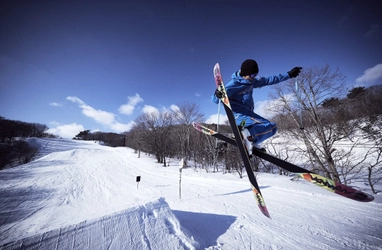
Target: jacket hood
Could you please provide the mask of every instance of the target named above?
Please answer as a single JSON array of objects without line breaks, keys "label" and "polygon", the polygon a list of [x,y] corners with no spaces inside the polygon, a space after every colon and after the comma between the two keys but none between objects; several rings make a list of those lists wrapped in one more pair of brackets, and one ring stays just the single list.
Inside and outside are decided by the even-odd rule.
[{"label": "jacket hood", "polygon": [[240,75],[240,71],[236,71],[238,72],[233,73],[231,77],[233,80],[242,84],[248,84],[252,83],[250,81],[245,79]]}]

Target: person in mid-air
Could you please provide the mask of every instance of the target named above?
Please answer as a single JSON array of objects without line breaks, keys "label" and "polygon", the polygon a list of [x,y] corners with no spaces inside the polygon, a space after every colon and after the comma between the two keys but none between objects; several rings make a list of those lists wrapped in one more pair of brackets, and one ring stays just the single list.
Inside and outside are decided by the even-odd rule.
[{"label": "person in mid-air", "polygon": [[[258,74],[259,70],[257,62],[252,59],[246,59],[241,65],[240,70],[232,74],[232,80],[225,86],[228,97],[238,126],[244,124],[244,128],[248,129],[249,135],[248,140],[251,141],[254,147],[264,151],[259,144],[276,133],[277,129],[276,123],[267,120],[254,112],[254,102],[252,94],[254,88],[260,88],[264,86],[276,84],[298,76],[301,71],[302,67],[295,67],[286,73],[267,77],[259,77]],[[212,101],[219,104],[219,98],[222,98],[222,93],[217,89],[212,97]]]}]

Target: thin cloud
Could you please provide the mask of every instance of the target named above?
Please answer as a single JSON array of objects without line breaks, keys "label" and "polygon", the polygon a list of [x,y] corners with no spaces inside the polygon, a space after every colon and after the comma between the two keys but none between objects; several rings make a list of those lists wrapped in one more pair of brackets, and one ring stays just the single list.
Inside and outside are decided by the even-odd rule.
[{"label": "thin cloud", "polygon": [[142,113],[147,115],[156,116],[158,117],[162,114],[167,115],[165,114],[170,114],[174,113],[178,115],[182,115],[180,111],[180,108],[176,105],[173,104],[169,106],[171,107],[162,107],[159,109],[153,106],[149,105],[145,105],[142,109]]},{"label": "thin cloud", "polygon": [[380,64],[378,64],[371,68],[369,68],[365,70],[363,75],[357,78],[356,81],[358,83],[374,83],[378,80],[381,80],[382,78],[382,63]]},{"label": "thin cloud", "polygon": [[60,107],[63,105],[61,104],[56,102],[52,102],[48,104],[51,106],[56,107]]},{"label": "thin cloud", "polygon": [[341,17],[337,22],[338,27],[341,29],[344,27],[347,22],[349,22],[350,19],[354,12],[354,8],[355,7],[351,6],[346,9]]},{"label": "thin cloud", "polygon": [[127,104],[122,105],[119,107],[119,111],[121,114],[130,115],[134,112],[135,107],[138,103],[143,102],[143,99],[138,95],[140,94],[136,94],[135,96],[128,97],[128,101]]},{"label": "thin cloud", "polygon": [[77,97],[73,96],[70,96],[66,99],[74,103],[77,103],[82,110],[82,113],[86,116],[92,119],[98,123],[116,132],[122,132],[130,130],[135,123],[133,122],[126,124],[119,123],[115,118],[115,114],[106,111],[100,110],[95,109],[87,104]]},{"label": "thin cloud", "polygon": [[381,26],[380,22],[379,24],[372,24],[370,25],[370,29],[368,30],[364,36],[365,38],[370,40],[371,39],[372,39],[378,35],[381,31],[382,24]]},{"label": "thin cloud", "polygon": [[115,117],[113,113],[108,112],[100,110],[97,110],[90,106],[77,97],[73,96],[70,96],[66,99],[72,102],[77,103],[82,110],[82,113],[87,116],[93,119],[98,123],[105,125],[108,125],[113,123],[115,119]]},{"label": "thin cloud", "polygon": [[75,103],[77,103],[81,105],[85,103],[77,97],[73,96],[69,96],[68,95],[67,100],[71,101]]}]

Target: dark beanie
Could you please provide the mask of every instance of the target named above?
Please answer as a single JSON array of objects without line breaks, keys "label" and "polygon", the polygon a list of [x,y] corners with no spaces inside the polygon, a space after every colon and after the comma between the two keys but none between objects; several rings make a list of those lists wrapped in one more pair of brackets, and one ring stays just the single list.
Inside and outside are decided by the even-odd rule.
[{"label": "dark beanie", "polygon": [[258,65],[256,61],[252,59],[248,59],[244,61],[241,66],[241,70],[240,75],[243,76],[254,74],[257,74],[259,71]]}]

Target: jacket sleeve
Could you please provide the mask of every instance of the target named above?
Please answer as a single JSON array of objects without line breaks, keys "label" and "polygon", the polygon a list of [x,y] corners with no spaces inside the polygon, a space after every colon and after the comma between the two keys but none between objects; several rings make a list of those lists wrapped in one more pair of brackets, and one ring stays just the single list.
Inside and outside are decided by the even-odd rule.
[{"label": "jacket sleeve", "polygon": [[273,76],[256,78],[254,82],[253,80],[253,87],[256,88],[260,88],[264,86],[271,85],[273,85],[281,82],[290,79],[288,73],[284,73],[286,74],[281,74]]}]

